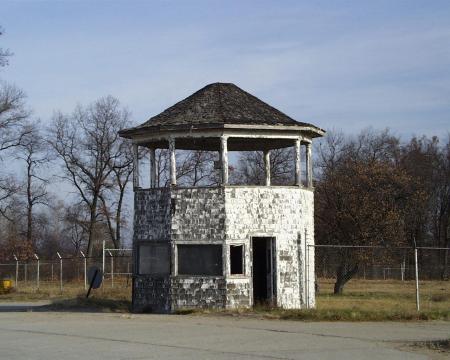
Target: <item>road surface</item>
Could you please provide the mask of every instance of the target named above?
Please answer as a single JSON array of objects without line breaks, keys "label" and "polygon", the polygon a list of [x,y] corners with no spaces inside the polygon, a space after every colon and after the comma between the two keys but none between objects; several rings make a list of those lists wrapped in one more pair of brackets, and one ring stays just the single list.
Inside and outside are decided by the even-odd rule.
[{"label": "road surface", "polygon": [[[193,359],[377,359],[427,359],[427,355],[415,352],[406,343],[422,340],[446,339],[450,334],[450,322],[360,323],[277,321],[246,318],[202,316],[149,315],[29,311],[0,311],[0,359]],[[0,304],[0,310],[8,306],[13,304]]]}]

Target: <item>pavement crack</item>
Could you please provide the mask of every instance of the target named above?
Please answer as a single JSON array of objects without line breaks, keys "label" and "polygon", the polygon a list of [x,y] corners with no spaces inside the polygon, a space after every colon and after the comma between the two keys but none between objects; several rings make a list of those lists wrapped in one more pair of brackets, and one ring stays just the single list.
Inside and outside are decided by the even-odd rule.
[{"label": "pavement crack", "polygon": [[0,328],[0,331],[42,335],[55,336],[79,338],[79,339],[90,340],[124,343],[137,345],[152,346],[173,349],[187,350],[220,354],[252,357],[260,359],[290,360],[294,360],[292,358],[275,356],[260,354],[245,353],[238,352],[217,350],[186,346],[154,343],[134,340],[128,340],[94,336],[86,336],[74,334],[51,332],[37,330],[15,329]]}]

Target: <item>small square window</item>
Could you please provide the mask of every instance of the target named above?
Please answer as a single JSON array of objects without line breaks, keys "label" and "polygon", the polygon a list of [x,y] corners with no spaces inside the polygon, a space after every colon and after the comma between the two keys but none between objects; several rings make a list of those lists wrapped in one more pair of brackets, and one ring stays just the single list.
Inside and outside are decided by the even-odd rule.
[{"label": "small square window", "polygon": [[230,245],[230,275],[244,274],[244,245]]},{"label": "small square window", "polygon": [[168,244],[141,244],[139,247],[139,267],[138,272],[142,275],[166,275],[170,273],[170,249]]},{"label": "small square window", "polygon": [[178,253],[178,274],[183,275],[191,275],[214,276],[222,276],[222,245],[177,245]]}]

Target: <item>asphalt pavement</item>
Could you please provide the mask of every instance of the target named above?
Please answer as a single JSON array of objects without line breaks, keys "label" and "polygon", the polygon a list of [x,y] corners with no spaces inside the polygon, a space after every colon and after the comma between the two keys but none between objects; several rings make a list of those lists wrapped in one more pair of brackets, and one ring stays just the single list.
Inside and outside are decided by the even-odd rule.
[{"label": "asphalt pavement", "polygon": [[[34,311],[44,304],[40,304],[35,308],[29,304],[23,304],[21,312],[17,303],[0,304],[0,359],[208,359],[423,359],[427,359],[427,353],[416,353],[408,344],[418,341],[445,339],[450,337],[450,322],[378,322],[374,323],[310,322],[268,320],[240,317],[185,315],[168,315],[56,312]],[[13,311],[5,310],[14,307]]]}]

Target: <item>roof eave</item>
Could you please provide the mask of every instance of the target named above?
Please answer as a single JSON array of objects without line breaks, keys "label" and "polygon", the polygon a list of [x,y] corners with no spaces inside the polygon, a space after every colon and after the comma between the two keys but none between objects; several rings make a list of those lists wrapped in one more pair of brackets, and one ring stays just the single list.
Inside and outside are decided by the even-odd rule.
[{"label": "roof eave", "polygon": [[137,127],[120,130],[119,135],[125,138],[131,139],[137,136],[147,133],[156,133],[172,131],[180,131],[187,130],[191,131],[212,130],[223,130],[227,129],[240,130],[260,130],[283,131],[293,131],[308,132],[312,138],[321,137],[325,134],[325,130],[319,128],[311,124],[299,125],[260,125],[228,124],[195,124],[195,125],[153,126]]}]

